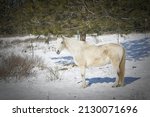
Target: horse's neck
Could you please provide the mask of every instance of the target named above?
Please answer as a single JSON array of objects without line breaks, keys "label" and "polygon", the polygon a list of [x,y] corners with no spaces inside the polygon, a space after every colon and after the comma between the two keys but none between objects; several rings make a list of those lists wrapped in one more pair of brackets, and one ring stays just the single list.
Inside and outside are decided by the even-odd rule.
[{"label": "horse's neck", "polygon": [[81,50],[81,46],[83,45],[82,42],[78,41],[79,40],[69,39],[65,39],[66,49],[72,54],[76,54],[80,52]]}]

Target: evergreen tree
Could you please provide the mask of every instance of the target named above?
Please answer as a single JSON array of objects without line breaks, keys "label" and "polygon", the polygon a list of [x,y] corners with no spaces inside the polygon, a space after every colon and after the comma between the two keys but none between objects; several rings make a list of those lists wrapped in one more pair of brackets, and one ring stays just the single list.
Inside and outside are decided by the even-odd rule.
[{"label": "evergreen tree", "polygon": [[2,34],[6,33],[11,34],[15,33],[20,34],[30,34],[28,33],[37,34],[42,34],[46,35],[51,34],[57,35],[62,34],[70,36],[79,32],[81,37],[84,41],[86,34],[97,33],[97,34],[110,33],[120,33],[118,34],[133,32],[134,31],[142,32],[150,30],[150,4],[149,0],[1,0],[0,13],[1,18],[0,21],[0,33]]}]

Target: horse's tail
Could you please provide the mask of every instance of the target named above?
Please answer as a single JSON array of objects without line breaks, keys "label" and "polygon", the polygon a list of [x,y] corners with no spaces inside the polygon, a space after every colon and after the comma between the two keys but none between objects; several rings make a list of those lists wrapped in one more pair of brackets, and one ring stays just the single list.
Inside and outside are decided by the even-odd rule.
[{"label": "horse's tail", "polygon": [[125,69],[125,63],[126,53],[124,47],[123,50],[123,55],[121,61],[119,65],[119,70],[118,74],[120,82],[119,80],[119,83],[122,87],[124,85],[124,81]]}]

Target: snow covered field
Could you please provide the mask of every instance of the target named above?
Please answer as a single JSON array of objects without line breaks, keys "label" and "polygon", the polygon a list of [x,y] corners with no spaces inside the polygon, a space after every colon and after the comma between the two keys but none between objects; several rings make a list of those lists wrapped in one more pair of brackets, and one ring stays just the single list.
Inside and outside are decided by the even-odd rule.
[{"label": "snow covered field", "polygon": [[[150,34],[144,35],[146,34],[130,34],[123,37],[119,37],[122,44],[126,49],[127,56],[126,57],[126,63],[125,86],[117,88],[112,88],[112,85],[115,80],[115,75],[110,64],[102,67],[92,67],[86,69],[86,79],[88,83],[89,81],[89,85],[86,89],[81,88],[81,83],[80,72],[77,66],[72,66],[74,62],[72,56],[67,51],[63,51],[59,56],[55,52],[56,41],[51,41],[47,44],[39,42],[33,42],[34,57],[39,57],[43,60],[43,64],[48,68],[53,68],[58,71],[59,79],[51,81],[50,76],[48,69],[42,69],[38,67],[33,68],[33,74],[24,79],[20,80],[13,80],[13,77],[9,82],[3,81],[5,80],[0,80],[0,99],[40,99],[50,100],[67,99],[71,99],[75,100],[82,99],[93,99],[104,100],[111,99],[109,100],[116,99],[150,99],[150,38]],[[34,38],[34,36],[29,36],[25,37],[18,37],[4,38],[0,38],[0,62],[3,55],[7,56],[11,53],[19,54],[23,56],[33,56],[33,53],[29,47],[32,44],[28,42],[18,43],[10,43],[15,40],[25,40],[29,38]],[[102,43],[107,43],[111,42],[116,43],[117,35],[108,35],[98,36],[96,41],[90,36],[87,37],[87,43],[93,43],[97,42]]]}]

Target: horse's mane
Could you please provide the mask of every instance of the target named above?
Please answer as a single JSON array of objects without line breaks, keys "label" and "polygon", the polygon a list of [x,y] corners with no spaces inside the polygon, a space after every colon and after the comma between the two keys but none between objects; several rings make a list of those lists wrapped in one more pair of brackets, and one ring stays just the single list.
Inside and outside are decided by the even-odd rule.
[{"label": "horse's mane", "polygon": [[82,47],[86,47],[91,45],[87,43],[88,42],[78,40],[76,39],[71,39],[73,38],[69,39],[71,38],[67,38],[65,39],[68,44],[70,44],[70,46],[80,47],[78,46]]},{"label": "horse's mane", "polygon": [[67,41],[74,43],[82,44],[86,43],[86,42],[75,39],[71,38],[66,38]]}]

